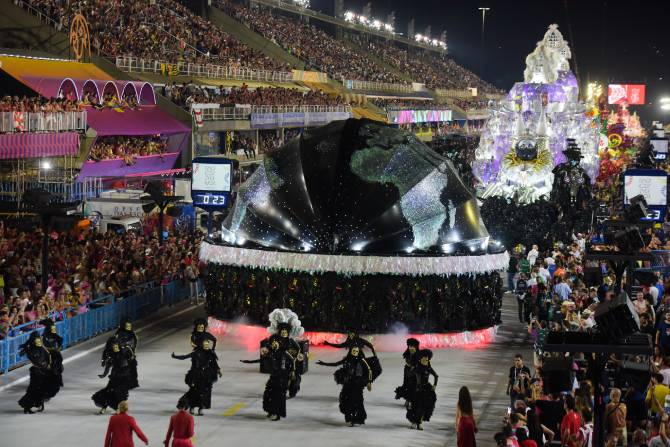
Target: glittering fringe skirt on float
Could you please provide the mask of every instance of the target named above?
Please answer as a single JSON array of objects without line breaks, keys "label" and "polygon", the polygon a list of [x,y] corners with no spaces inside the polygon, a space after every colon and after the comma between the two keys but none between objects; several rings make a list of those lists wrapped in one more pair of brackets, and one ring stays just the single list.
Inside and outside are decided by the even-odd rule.
[{"label": "glittering fringe skirt on float", "polygon": [[406,415],[407,419],[412,423],[418,423],[430,421],[432,415],[436,404],[436,394],[431,385],[425,385],[414,391],[408,400],[409,407],[408,407]]},{"label": "glittering fringe skirt on float", "polygon": [[282,417],[286,417],[286,396],[288,385],[288,378],[284,375],[276,375],[272,374],[267,382],[263,396],[263,409],[266,413]]}]

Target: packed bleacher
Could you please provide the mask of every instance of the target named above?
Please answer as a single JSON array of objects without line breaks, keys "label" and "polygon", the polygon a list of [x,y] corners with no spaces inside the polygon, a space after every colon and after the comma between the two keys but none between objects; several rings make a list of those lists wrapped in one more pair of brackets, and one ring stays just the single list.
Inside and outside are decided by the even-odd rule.
[{"label": "packed bleacher", "polygon": [[443,104],[437,104],[433,101],[429,100],[394,99],[387,98],[369,98],[368,101],[381,108],[389,110],[423,110],[449,108],[448,106]]},{"label": "packed bleacher", "polygon": [[120,234],[110,232],[105,234],[89,231],[76,235],[60,232],[50,232],[48,288],[42,290],[40,257],[42,233],[40,229],[25,231],[5,227],[0,221],[0,276],[2,283],[0,290],[0,338],[4,337],[11,327],[32,321],[38,321],[55,311],[59,320],[77,313],[86,312],[88,304],[94,299],[106,296],[121,298],[148,284],[162,284],[191,275],[197,271],[197,252],[200,237],[182,234],[171,234],[163,245],[159,245],[157,237],[147,227],[141,234],[131,231]]},{"label": "packed bleacher", "polygon": [[27,2],[55,21],[62,23],[64,27],[68,27],[74,11],[79,11],[86,16],[89,23],[92,44],[102,54],[108,56],[131,56],[152,59],[159,59],[174,62],[182,60],[205,63],[214,63],[226,66],[274,70],[282,70],[288,68],[285,64],[278,62],[247,46],[207,20],[194,14],[187,8],[174,0],[161,0],[152,4],[148,2],[131,2],[120,0],[112,0],[104,2],[92,1],[31,0]]},{"label": "packed bleacher", "polygon": [[239,87],[230,87],[226,88],[222,86],[216,88],[184,83],[180,85],[173,83],[165,86],[163,90],[164,95],[180,106],[188,108],[193,104],[202,103],[219,103],[224,106],[229,105],[273,106],[284,105],[296,106],[305,105],[325,105],[332,106],[346,104],[341,97],[332,97],[318,90],[305,91],[293,88],[267,87],[250,88],[245,84]]},{"label": "packed bleacher", "polygon": [[134,137],[118,136],[109,136],[105,137],[99,137],[91,149],[88,160],[97,161],[115,159],[122,159],[129,166],[135,163],[135,157],[155,155],[160,155],[165,153],[167,144],[165,140],[159,136]]},{"label": "packed bleacher", "polygon": [[216,0],[215,4],[230,15],[308,64],[311,69],[326,73],[336,80],[349,79],[395,83],[406,82],[401,78],[388,71],[362,52],[348,46],[316,27],[300,22],[294,18],[263,10],[257,7],[251,8],[235,3],[229,0]]},{"label": "packed bleacher", "polygon": [[489,104],[489,100],[473,98],[469,99],[454,99],[453,101],[456,105],[464,110],[468,111],[475,110],[484,110],[488,109]]},{"label": "packed bleacher", "polygon": [[79,101],[75,101],[65,98],[55,98],[49,99],[37,96],[33,97],[21,96],[5,96],[0,101],[0,112],[30,112],[32,113],[43,112],[47,113],[52,112],[57,112],[78,111],[82,110],[84,104]]}]

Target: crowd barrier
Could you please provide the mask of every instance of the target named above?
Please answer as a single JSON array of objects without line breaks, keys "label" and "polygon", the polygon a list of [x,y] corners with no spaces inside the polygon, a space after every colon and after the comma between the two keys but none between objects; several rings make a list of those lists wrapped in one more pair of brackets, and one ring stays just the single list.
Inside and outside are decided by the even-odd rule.
[{"label": "crowd barrier", "polygon": [[[190,283],[181,280],[177,280],[162,286],[146,288],[128,297],[120,299],[110,296],[103,296],[92,301],[83,309],[71,308],[61,312],[65,315],[75,311],[75,315],[56,322],[57,331],[63,338],[63,349],[91,338],[100,334],[116,328],[121,318],[130,317],[133,321],[156,312],[160,307],[173,305],[188,298]],[[0,341],[0,373],[5,373],[10,369],[27,362],[27,358],[19,353],[20,347],[29,337],[31,332],[37,330],[43,333],[43,328],[37,326],[37,322],[29,322],[11,329],[6,338]]]},{"label": "crowd barrier", "polygon": [[23,112],[16,111],[12,112],[0,112],[0,133],[29,132],[50,132],[73,131],[85,131],[87,126],[87,120],[86,111],[52,112]]},{"label": "crowd barrier", "polygon": [[53,194],[55,201],[60,202],[85,201],[85,200],[98,197],[103,188],[102,182],[98,179],[88,179],[84,182],[49,182],[27,181],[19,185],[16,181],[0,181],[0,201],[16,201],[26,190],[33,189],[43,189]]},{"label": "crowd barrier", "polygon": [[390,83],[371,81],[353,80],[343,79],[342,82],[345,87],[349,90],[368,91],[385,91],[403,93],[412,93],[414,90],[412,84]]},{"label": "crowd barrier", "polygon": [[346,113],[351,114],[351,107],[347,105],[331,106],[308,105],[298,106],[253,106],[249,107],[239,106],[228,106],[211,108],[207,105],[193,104],[192,109],[202,111],[202,121],[209,121],[236,120],[249,120],[252,115],[265,114],[317,113]]}]

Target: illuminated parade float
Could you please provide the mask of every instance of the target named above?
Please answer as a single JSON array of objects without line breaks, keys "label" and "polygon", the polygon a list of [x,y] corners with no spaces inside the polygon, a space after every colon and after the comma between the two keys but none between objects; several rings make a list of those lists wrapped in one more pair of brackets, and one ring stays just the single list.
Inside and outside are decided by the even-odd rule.
[{"label": "illuminated parade float", "polygon": [[552,188],[554,167],[566,160],[564,153],[568,146],[567,139],[573,139],[581,149],[581,164],[592,180],[596,178],[598,170],[598,144],[600,136],[598,126],[588,112],[586,105],[578,100],[579,88],[576,79],[569,66],[571,55],[570,49],[555,25],[551,25],[535,49],[526,59],[524,82],[517,82],[510,91],[506,98],[491,106],[488,120],[482,133],[473,169],[482,182],[480,194],[483,198],[498,195],[517,198],[520,202],[529,203],[549,194]]}]

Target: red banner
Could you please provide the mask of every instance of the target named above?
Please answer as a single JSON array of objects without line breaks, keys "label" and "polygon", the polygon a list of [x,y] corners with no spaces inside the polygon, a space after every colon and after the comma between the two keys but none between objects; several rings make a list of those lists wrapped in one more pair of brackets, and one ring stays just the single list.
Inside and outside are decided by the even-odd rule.
[{"label": "red banner", "polygon": [[645,85],[641,84],[610,84],[608,87],[608,102],[610,105],[615,104],[644,105],[645,103]]}]

